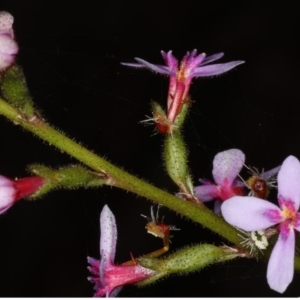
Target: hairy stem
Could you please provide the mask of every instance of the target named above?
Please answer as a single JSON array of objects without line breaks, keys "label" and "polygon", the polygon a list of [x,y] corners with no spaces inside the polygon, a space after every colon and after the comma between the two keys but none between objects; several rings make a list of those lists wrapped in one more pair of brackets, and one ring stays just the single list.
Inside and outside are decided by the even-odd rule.
[{"label": "hairy stem", "polygon": [[[15,124],[19,125],[64,152],[67,153],[95,171],[102,174],[105,173],[111,178],[110,183],[112,185],[131,192],[165,206],[186,217],[208,228],[241,248],[240,242],[243,240],[238,234],[242,234],[207,208],[178,198],[169,193],[158,188],[128,173],[87,149],[57,130],[52,127],[42,119],[37,116],[29,119],[23,116],[21,112],[0,98],[0,114],[11,120]],[[295,262],[295,268],[300,271],[300,258],[296,257]]]},{"label": "hairy stem", "polygon": [[42,119],[37,117],[29,120],[23,116],[19,111],[0,98],[0,113],[12,121],[17,124],[59,149],[75,158],[84,164],[97,172],[107,174],[111,179],[110,181],[111,185],[124,189],[163,205],[187,217],[219,234],[235,244],[239,244],[241,240],[237,234],[237,230],[228,224],[223,220],[208,209],[180,199],[132,175],[117,167],[107,161],[74,141],[52,127]]}]

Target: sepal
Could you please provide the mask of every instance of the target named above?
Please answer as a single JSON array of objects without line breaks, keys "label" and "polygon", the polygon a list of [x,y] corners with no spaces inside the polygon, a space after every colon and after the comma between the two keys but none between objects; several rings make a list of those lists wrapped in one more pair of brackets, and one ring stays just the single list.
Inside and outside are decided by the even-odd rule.
[{"label": "sepal", "polygon": [[146,257],[142,257],[137,260],[139,264],[146,268],[154,270],[156,273],[151,277],[139,283],[138,285],[141,286],[153,283],[157,280],[172,274],[178,274],[189,273],[193,272],[198,271],[211,264],[225,261],[233,259],[237,257],[245,257],[246,255],[242,253],[235,249],[227,247],[218,247],[213,245],[207,244],[200,244],[183,249],[176,252],[163,259]]},{"label": "sepal", "polygon": [[16,108],[29,119],[33,118],[36,114],[36,111],[34,107],[32,99],[30,95],[22,69],[19,66],[15,65],[10,68],[2,75],[1,80],[1,91],[3,96],[6,100],[8,102]]},{"label": "sepal", "polygon": [[193,196],[193,186],[190,174],[189,173],[187,162],[187,151],[185,145],[181,136],[177,131],[172,134],[167,134],[165,138],[164,151],[164,156],[166,168],[168,174],[171,178],[179,187],[181,192],[184,194]]},{"label": "sepal", "polygon": [[32,173],[38,175],[47,179],[47,181],[35,194],[30,197],[31,199],[35,199],[45,194],[54,189],[62,188],[67,189],[75,189],[81,187],[89,188],[101,186],[107,182],[108,178],[106,174],[102,173],[98,173],[90,171],[78,165],[72,165],[58,169],[54,169],[41,165],[37,164],[33,164],[28,167],[28,170]]}]

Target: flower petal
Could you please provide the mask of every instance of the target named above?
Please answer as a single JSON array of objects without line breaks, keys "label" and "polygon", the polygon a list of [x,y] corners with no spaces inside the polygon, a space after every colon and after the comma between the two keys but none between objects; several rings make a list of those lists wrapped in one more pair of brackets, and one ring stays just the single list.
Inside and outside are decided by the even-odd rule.
[{"label": "flower petal", "polygon": [[139,62],[139,64],[133,63],[120,63],[123,65],[131,67],[143,68],[147,68],[151,70],[162,74],[172,75],[175,73],[171,72],[170,68],[162,65],[158,65],[152,64],[140,58],[135,58],[135,60]]},{"label": "flower petal", "polygon": [[203,77],[217,75],[224,73],[234,68],[239,65],[244,63],[246,61],[235,61],[231,62],[222,64],[216,64],[205,66],[201,66],[195,69],[193,75],[193,77]]},{"label": "flower petal", "polygon": [[284,238],[280,233],[278,240],[275,245],[271,254],[268,265],[267,274],[267,278],[270,288],[280,293],[284,292],[292,280],[293,278],[294,270],[295,232],[291,228],[289,234]]},{"label": "flower petal", "polygon": [[14,62],[15,56],[17,54],[18,50],[18,46],[17,44],[9,35],[3,34],[0,33],[0,70],[6,69],[8,67]]},{"label": "flower petal", "polygon": [[116,244],[117,238],[117,229],[114,215],[113,214],[107,205],[105,205],[101,213],[100,218],[100,229],[101,233],[100,242],[100,249],[101,253],[102,251],[106,253],[110,258],[112,262],[114,261]]},{"label": "flower petal", "polygon": [[205,60],[206,54],[204,53],[202,53],[195,57],[197,50],[194,50],[190,56],[189,57],[186,64],[185,68],[191,70],[191,71],[198,67],[196,66],[202,65],[203,61]]},{"label": "flower petal", "polygon": [[276,175],[279,171],[281,167],[281,166],[282,165],[278,166],[268,171],[264,172],[261,173],[260,176],[262,178],[265,180],[266,180]]},{"label": "flower petal", "polygon": [[293,156],[288,156],[284,161],[278,174],[278,194],[284,198],[288,200],[292,200],[295,204],[296,209],[298,209],[300,204],[300,163],[297,158]]},{"label": "flower petal", "polygon": [[106,297],[115,298],[121,290],[122,290],[123,286],[121,286],[114,288],[109,294],[109,290],[106,294]]},{"label": "flower petal", "polygon": [[177,59],[173,56],[172,51],[168,51],[168,53],[166,53],[163,51],[161,51],[161,54],[163,57],[167,66],[168,66],[170,71],[176,72],[178,68],[178,63]]},{"label": "flower petal", "polygon": [[8,35],[13,39],[14,37],[14,35],[12,27],[14,20],[13,16],[9,13],[5,11],[0,11],[0,34],[3,34],[3,32]]},{"label": "flower petal", "polygon": [[216,185],[208,184],[210,185],[203,185],[195,187],[194,190],[195,194],[201,201],[205,202],[213,199],[217,197],[218,195],[218,189]]},{"label": "flower petal", "polygon": [[7,210],[14,204],[16,191],[11,180],[5,177],[0,175],[0,214],[1,214]]},{"label": "flower petal", "polygon": [[222,204],[221,209],[222,214],[225,220],[230,224],[246,231],[256,231],[264,229],[274,225],[278,222],[273,219],[269,217],[264,214],[268,211],[274,211],[280,213],[281,211],[278,207],[270,202],[258,198],[252,197],[243,197],[237,196],[227,200]]},{"label": "flower petal", "polygon": [[222,52],[220,53],[218,53],[207,57],[202,61],[201,66],[205,65],[219,59],[224,56],[224,53]]},{"label": "flower petal", "polygon": [[241,150],[237,149],[229,149],[231,150],[224,151],[217,154],[214,159],[213,164],[213,171],[212,171],[214,179],[216,183],[222,186],[223,183],[225,179],[227,179],[229,184],[232,184],[235,179],[238,175],[242,168],[245,160],[245,156],[243,152]]},{"label": "flower petal", "polygon": [[221,215],[221,207],[223,203],[223,202],[217,199],[218,200],[215,200],[214,206],[214,210],[215,214]]},{"label": "flower petal", "polygon": [[12,15],[9,13],[5,11],[0,11],[0,30],[6,31],[11,29],[13,24],[14,19]]},{"label": "flower petal", "polygon": [[100,242],[100,253],[101,257],[100,266],[100,278],[102,285],[106,285],[105,276],[106,272],[108,268],[112,265],[114,261],[116,245],[117,237],[117,229],[114,215],[108,207],[109,206],[105,205],[101,213],[100,218],[100,229],[101,233]]}]

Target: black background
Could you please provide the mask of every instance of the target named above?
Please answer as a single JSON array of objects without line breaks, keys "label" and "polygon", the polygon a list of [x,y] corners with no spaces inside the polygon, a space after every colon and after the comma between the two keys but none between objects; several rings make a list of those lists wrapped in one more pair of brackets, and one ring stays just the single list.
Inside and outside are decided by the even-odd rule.
[{"label": "black background", "polygon": [[[248,165],[267,169],[277,166],[290,154],[300,157],[299,132],[299,14],[296,7],[285,3],[268,5],[252,1],[240,1],[238,5],[230,1],[141,1],[138,5],[130,1],[117,0],[97,3],[93,1],[50,1],[29,0],[25,1],[1,1],[0,10],[8,10],[15,18],[15,35],[20,47],[18,63],[22,65],[34,100],[48,121],[84,145],[125,169],[173,193],[177,190],[164,171],[161,152],[163,139],[160,135],[152,136],[154,129],[137,123],[150,115],[150,100],[165,102],[168,83],[167,79],[144,70],[136,70],[120,66],[120,61],[132,62],[134,57],[140,57],[154,63],[163,63],[159,50],[171,50],[179,58],[194,48],[209,54],[225,52],[222,62],[245,59],[245,63],[222,77],[194,80],[191,90],[194,103],[185,126],[185,139],[190,149],[190,165],[195,181],[200,177],[211,178],[212,159],[217,152],[235,147],[245,151]],[[119,233],[116,262],[121,263],[130,259],[129,252],[136,256],[152,251],[161,246],[161,241],[147,234],[144,227],[146,221],[139,214],[149,215],[151,202],[126,192],[105,187],[97,190],[56,191],[35,202],[21,201],[0,217],[0,268],[1,296],[80,297],[93,296],[92,284],[87,281],[86,255],[99,258],[99,213],[106,202],[116,216]],[[280,296],[269,289],[266,280],[266,264],[250,260],[240,260],[221,265],[213,266],[192,275],[181,277],[171,277],[147,288],[126,287],[119,295],[128,297],[188,296]],[[54,167],[77,162],[0,117],[0,156],[1,174],[12,178],[27,176],[26,166],[31,163],[42,163]],[[182,229],[172,237],[172,250],[201,241],[221,243],[219,237],[166,209],[161,209],[166,221]],[[299,275],[295,274],[294,280],[287,290],[284,296],[299,296]]]}]

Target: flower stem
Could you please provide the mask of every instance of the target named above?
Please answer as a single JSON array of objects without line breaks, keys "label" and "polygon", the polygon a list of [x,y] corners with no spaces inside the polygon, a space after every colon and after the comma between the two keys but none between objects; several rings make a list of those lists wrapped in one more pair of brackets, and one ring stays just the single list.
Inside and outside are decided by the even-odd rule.
[{"label": "flower stem", "polygon": [[[74,141],[59,131],[55,129],[42,119],[37,116],[29,119],[23,116],[21,112],[0,98],[0,114],[11,120],[14,124],[19,125],[55,147],[75,158],[95,171],[102,174],[106,174],[110,177],[109,184],[131,192],[165,206],[186,217],[208,228],[241,248],[242,248],[240,243],[244,240],[239,236],[241,233],[207,208],[178,198],[169,193],[158,188],[134,176],[115,166],[104,159]],[[300,257],[295,257],[295,269],[300,271]]]},{"label": "flower stem", "polygon": [[110,183],[112,185],[134,193],[138,195],[149,199],[155,202],[163,205],[177,212],[206,227],[219,234],[228,240],[237,245],[243,240],[237,235],[238,231],[208,209],[204,206],[200,207],[190,202],[185,201],[174,196],[134,176],[115,166],[82,146],[59,131],[52,127],[42,119],[38,117],[28,119],[22,115],[22,113],[0,98],[0,114],[10,119],[13,123],[21,126],[62,151],[67,153],[95,171],[102,174],[105,173],[111,178]]}]

